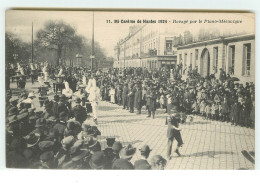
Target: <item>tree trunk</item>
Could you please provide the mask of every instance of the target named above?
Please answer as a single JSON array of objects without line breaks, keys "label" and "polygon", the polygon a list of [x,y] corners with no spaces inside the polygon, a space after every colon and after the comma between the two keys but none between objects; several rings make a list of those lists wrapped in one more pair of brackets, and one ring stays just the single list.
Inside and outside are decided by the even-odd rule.
[{"label": "tree trunk", "polygon": [[62,47],[59,47],[58,45],[57,56],[58,54],[57,58],[56,65],[59,66],[59,60],[61,59]]}]

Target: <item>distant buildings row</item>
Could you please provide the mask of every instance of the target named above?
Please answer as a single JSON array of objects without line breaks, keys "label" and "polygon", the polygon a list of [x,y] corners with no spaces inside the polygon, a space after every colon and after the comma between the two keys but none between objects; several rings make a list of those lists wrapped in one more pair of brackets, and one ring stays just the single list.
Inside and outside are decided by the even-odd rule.
[{"label": "distant buildings row", "polygon": [[183,68],[191,66],[193,70],[197,66],[200,74],[204,77],[213,73],[212,71],[219,72],[220,67],[221,68],[231,75],[236,77],[245,82],[254,81],[255,75],[255,34],[242,34],[234,36],[218,37],[213,39],[202,41],[193,42],[189,44],[176,46],[176,40],[178,39],[178,35],[165,27],[159,27],[153,24],[146,24],[146,25],[135,27],[130,27],[128,36],[118,42],[115,48],[115,56],[114,67],[118,68],[137,67],[142,67],[150,70],[163,67],[174,68],[182,62]]}]

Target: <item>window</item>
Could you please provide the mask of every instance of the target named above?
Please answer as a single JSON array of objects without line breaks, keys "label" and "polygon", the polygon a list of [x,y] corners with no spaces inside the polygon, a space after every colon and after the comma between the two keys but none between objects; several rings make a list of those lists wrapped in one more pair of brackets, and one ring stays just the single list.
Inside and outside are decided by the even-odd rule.
[{"label": "window", "polygon": [[187,53],[185,53],[184,58],[184,66],[186,66],[187,58]]},{"label": "window", "polygon": [[235,63],[235,46],[230,46],[230,69],[229,70],[230,74],[234,75]]},{"label": "window", "polygon": [[243,62],[244,60],[243,65],[243,75],[250,76],[250,72],[251,60],[251,44],[245,44],[244,47],[244,58]]},{"label": "window", "polygon": [[213,50],[213,56],[214,62],[213,60],[213,65],[215,68],[215,73],[219,72],[218,71],[218,47],[214,47]]},{"label": "window", "polygon": [[198,60],[198,49],[195,49],[195,60]]},{"label": "window", "polygon": [[171,52],[172,50],[172,40],[166,40],[166,50],[167,52]]}]

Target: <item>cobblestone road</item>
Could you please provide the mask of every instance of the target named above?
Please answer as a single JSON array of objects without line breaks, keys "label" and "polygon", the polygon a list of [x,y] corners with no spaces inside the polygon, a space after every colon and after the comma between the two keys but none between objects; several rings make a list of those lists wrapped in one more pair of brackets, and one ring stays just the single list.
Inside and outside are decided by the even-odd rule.
[{"label": "cobblestone road", "polygon": [[[227,123],[214,121],[204,120],[198,116],[191,122],[188,121],[182,125],[182,131],[181,131],[184,143],[183,147],[179,150],[183,156],[179,157],[174,152],[172,158],[167,164],[166,169],[208,169],[212,170],[217,169],[254,169],[254,164],[244,157],[244,155],[240,152],[244,150],[250,153],[255,151],[255,133],[253,129],[236,126],[231,126],[231,123]],[[146,119],[147,113],[143,107],[141,116],[139,115],[130,113],[119,106],[108,102],[99,102],[99,113],[98,126],[101,131],[102,135],[98,138],[101,143],[103,148],[105,148],[106,138],[111,136],[116,138],[116,140],[120,141],[124,144],[132,144],[139,149],[145,144],[148,144],[152,150],[150,156],[157,154],[159,154],[166,157],[167,143],[167,136],[166,138],[167,127],[165,124],[166,115],[163,110],[157,110],[155,119],[147,118]],[[33,85],[29,82],[26,86],[27,90],[36,92],[38,83]],[[140,152],[138,151],[131,161],[133,162],[140,157]],[[11,87],[16,87],[15,83],[11,83]],[[175,141],[172,148],[176,147],[176,143]]]}]

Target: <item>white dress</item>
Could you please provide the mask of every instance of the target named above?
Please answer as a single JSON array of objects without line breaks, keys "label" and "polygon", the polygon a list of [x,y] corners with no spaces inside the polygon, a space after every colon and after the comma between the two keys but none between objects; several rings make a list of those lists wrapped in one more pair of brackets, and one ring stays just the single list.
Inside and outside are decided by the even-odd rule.
[{"label": "white dress", "polygon": [[111,100],[110,98],[111,103],[115,103],[115,90],[113,87],[112,90],[111,88],[109,92],[110,96]]}]

